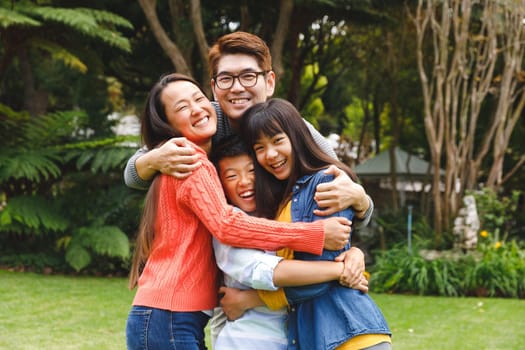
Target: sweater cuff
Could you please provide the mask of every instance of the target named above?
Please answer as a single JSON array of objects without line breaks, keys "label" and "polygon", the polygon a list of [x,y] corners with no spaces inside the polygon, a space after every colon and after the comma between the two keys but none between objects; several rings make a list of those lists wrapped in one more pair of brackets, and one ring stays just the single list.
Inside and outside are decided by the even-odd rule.
[{"label": "sweater cuff", "polygon": [[372,215],[374,210],[374,203],[370,196],[367,195],[369,202],[369,206],[364,215],[363,218],[359,218],[355,217],[354,222],[353,228],[355,229],[359,229],[367,226],[371,220]]},{"label": "sweater cuff", "polygon": [[286,245],[292,250],[297,251],[307,252],[316,255],[321,255],[323,251],[324,247],[325,240],[324,225],[323,220],[320,220],[309,223],[306,223],[306,226],[302,230],[303,234],[300,239],[291,244]]},{"label": "sweater cuff", "polygon": [[152,181],[148,181],[144,180],[138,175],[135,164],[136,159],[137,159],[145,153],[143,152],[136,152],[128,161],[124,173],[124,180],[126,185],[131,188],[142,190],[147,190],[151,184]]}]

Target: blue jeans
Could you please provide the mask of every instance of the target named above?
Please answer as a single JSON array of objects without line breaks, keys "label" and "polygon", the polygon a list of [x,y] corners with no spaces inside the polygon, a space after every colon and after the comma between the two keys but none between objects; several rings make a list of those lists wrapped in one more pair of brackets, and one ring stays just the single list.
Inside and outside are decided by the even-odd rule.
[{"label": "blue jeans", "polygon": [[128,350],[162,350],[166,349],[181,350],[206,350],[204,338],[204,329],[210,317],[202,312],[173,312],[165,310],[140,306],[133,306],[128,316],[126,328],[126,341]]}]

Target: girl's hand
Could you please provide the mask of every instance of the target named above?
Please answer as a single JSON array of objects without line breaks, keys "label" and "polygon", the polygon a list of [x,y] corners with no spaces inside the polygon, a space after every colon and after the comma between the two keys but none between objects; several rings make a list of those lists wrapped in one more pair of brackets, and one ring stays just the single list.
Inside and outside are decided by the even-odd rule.
[{"label": "girl's hand", "polygon": [[365,269],[365,265],[364,254],[359,248],[353,247],[349,250],[344,252],[339,255],[335,260],[344,262],[344,269],[339,279],[340,284],[344,286],[359,290],[365,293],[368,292],[368,281],[364,275]]}]

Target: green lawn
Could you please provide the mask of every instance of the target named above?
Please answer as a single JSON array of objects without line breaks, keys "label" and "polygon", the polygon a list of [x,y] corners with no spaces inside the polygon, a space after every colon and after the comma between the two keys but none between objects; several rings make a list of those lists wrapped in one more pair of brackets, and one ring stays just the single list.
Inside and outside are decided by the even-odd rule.
[{"label": "green lawn", "polygon": [[[98,349],[125,349],[124,328],[133,293],[127,290],[125,278],[105,278],[50,276],[0,271],[0,349],[18,350],[35,349]],[[525,300],[510,299],[444,298],[373,294],[374,298],[384,312],[394,335],[394,350],[414,350],[431,349],[436,350],[525,349]]]}]

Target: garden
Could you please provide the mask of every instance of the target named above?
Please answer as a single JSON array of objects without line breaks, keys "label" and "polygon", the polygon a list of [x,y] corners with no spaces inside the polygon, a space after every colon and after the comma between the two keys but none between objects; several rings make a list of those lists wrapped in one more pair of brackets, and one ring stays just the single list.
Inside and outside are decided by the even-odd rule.
[{"label": "garden", "polygon": [[[272,0],[268,3],[226,1],[100,1],[94,2],[46,0],[0,0],[0,291],[0,349],[125,349],[125,322],[134,293],[126,288],[145,192],[124,185],[123,168],[142,142],[136,128],[122,128],[126,119],[139,120],[149,88],[165,72],[178,71],[194,77],[211,97],[207,51],[219,36],[240,29],[258,34],[271,46],[273,68],[279,83],[273,96],[288,99],[321,134],[338,138],[333,150],[353,169],[385,151],[392,155],[399,146],[430,165],[418,177],[421,190],[398,176],[403,163],[390,164],[381,179],[372,178],[382,186],[373,197],[376,211],[368,228],[355,232],[353,243],[366,252],[370,291],[390,324],[395,349],[525,349],[525,123],[524,34],[525,2],[479,1]],[[465,247],[455,227],[467,196],[475,202],[476,224]]]},{"label": "garden", "polygon": [[[125,278],[63,276],[59,275],[46,276],[41,274],[0,271],[0,293],[3,299],[0,308],[3,319],[0,323],[0,348],[18,350],[51,349],[78,350],[106,350],[125,349],[125,324],[133,293],[127,289],[127,282]],[[525,345],[523,334],[523,316],[525,312],[525,303],[524,299],[498,298],[456,298],[374,293],[373,297],[384,313],[394,334],[393,339],[394,348],[408,350],[433,349],[437,350],[454,349],[470,350],[481,349],[522,349]]]}]

